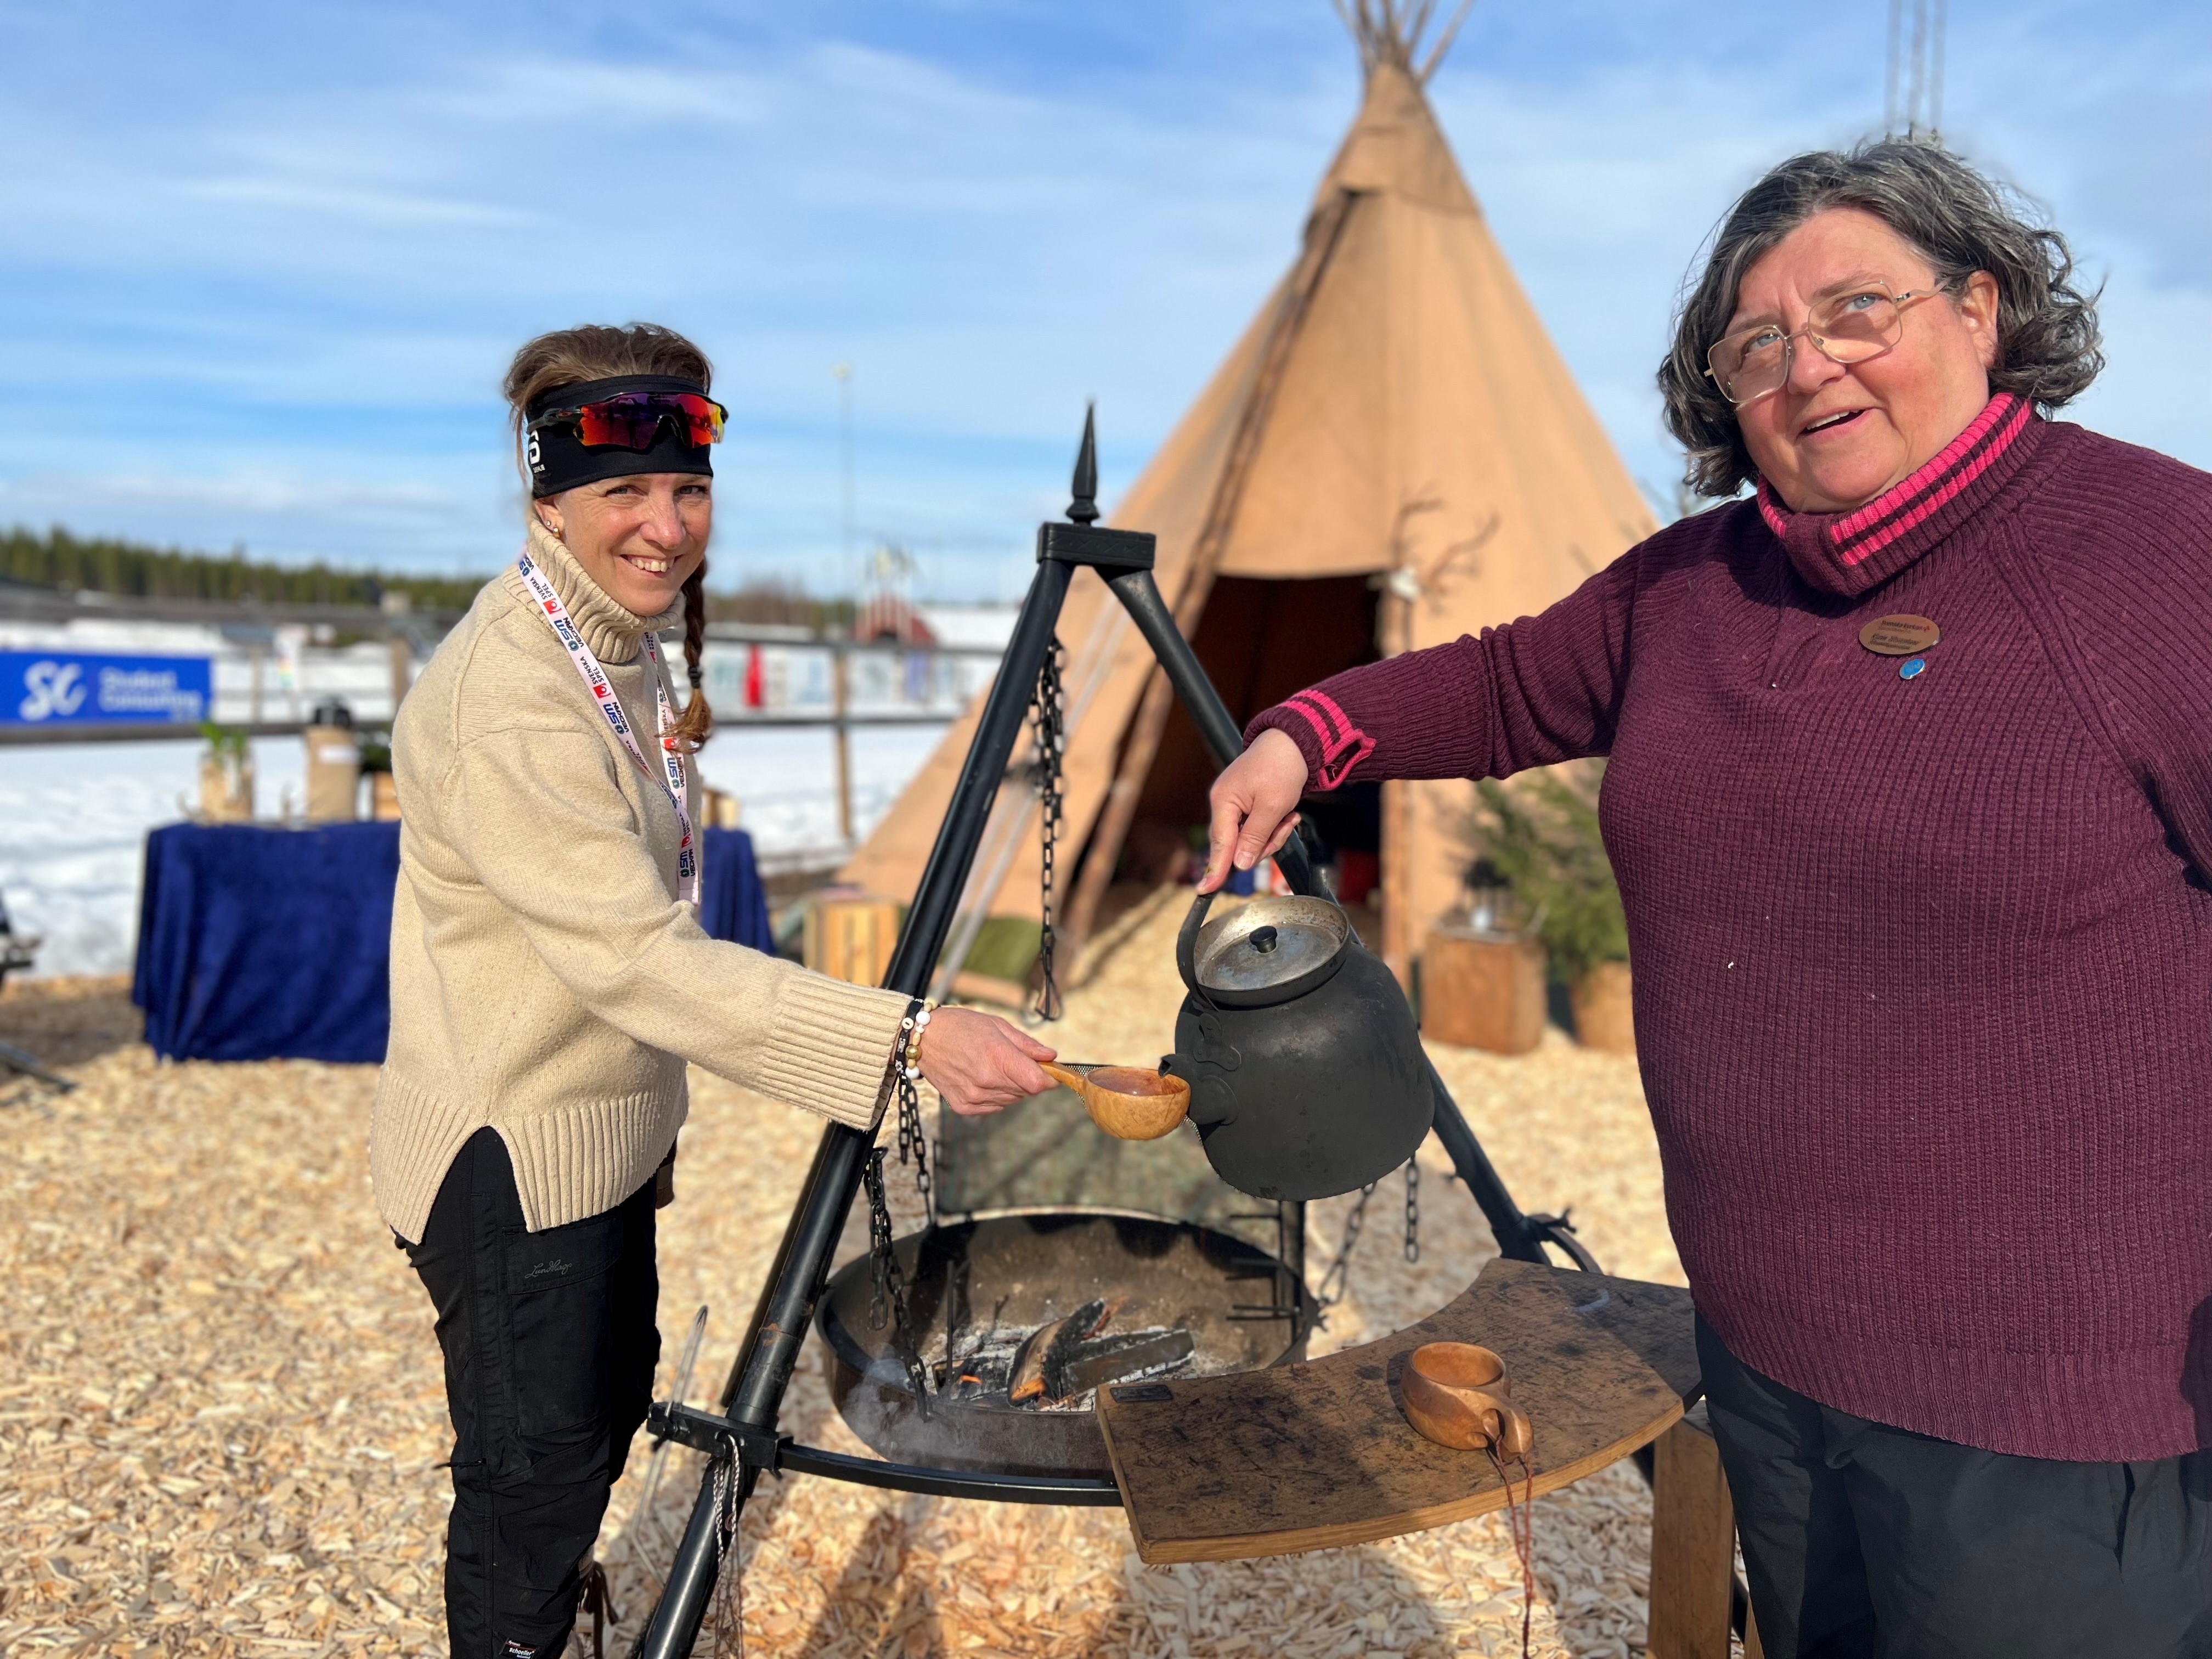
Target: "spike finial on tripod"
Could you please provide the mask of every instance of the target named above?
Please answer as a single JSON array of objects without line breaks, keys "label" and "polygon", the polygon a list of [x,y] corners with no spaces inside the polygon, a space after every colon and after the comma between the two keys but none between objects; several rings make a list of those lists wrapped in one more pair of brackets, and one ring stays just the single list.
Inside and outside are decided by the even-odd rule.
[{"label": "spike finial on tripod", "polygon": [[1087,404],[1085,423],[1073,479],[1072,490],[1073,499],[1065,516],[1075,524],[1090,525],[1101,516],[1096,501],[1097,475],[1095,434],[1095,403]]}]

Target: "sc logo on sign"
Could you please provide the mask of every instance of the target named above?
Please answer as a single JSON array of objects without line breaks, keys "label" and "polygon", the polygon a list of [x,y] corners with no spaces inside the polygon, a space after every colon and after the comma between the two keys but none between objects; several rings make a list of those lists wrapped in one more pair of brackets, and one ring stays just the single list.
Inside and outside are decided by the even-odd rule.
[{"label": "sc logo on sign", "polygon": [[42,660],[33,664],[25,671],[24,684],[27,694],[19,706],[19,717],[27,721],[37,721],[57,716],[65,718],[76,714],[82,706],[88,690],[83,681],[82,665]]}]

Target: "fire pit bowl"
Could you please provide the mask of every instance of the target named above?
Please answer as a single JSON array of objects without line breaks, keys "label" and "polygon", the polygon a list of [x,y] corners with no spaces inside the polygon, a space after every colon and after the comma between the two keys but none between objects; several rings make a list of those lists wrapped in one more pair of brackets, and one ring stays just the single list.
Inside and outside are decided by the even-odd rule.
[{"label": "fire pit bowl", "polygon": [[818,1326],[832,1355],[831,1390],[837,1408],[864,1442],[887,1459],[976,1473],[1110,1478],[1110,1464],[1085,1391],[1056,1402],[1017,1404],[1008,1396],[1009,1368],[1025,1338],[1102,1300],[1108,1310],[1103,1334],[1187,1329],[1194,1348],[1188,1359],[1152,1381],[1254,1370],[1302,1358],[1314,1304],[1300,1285],[1296,1317],[1270,1311],[1292,1287],[1275,1256],[1239,1239],[1199,1225],[1108,1211],[1055,1209],[999,1213],[898,1238],[893,1248],[906,1279],[919,1351],[935,1389],[922,1416],[896,1352],[892,1320],[871,1329],[872,1265],[865,1255],[838,1270],[826,1287]]}]

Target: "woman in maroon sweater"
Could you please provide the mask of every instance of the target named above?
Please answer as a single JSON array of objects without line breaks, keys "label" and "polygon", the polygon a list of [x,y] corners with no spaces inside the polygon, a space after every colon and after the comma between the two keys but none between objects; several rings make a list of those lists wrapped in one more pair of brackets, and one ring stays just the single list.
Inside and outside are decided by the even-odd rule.
[{"label": "woman in maroon sweater", "polygon": [[2100,365],[2094,314],[2057,234],[2023,224],[1985,179],[1931,146],[1889,143],[1787,161],[1744,196],[1723,226],[1659,380],[1704,494],[1756,493],[1662,530],[1541,615],[1339,676],[1261,714],[1214,791],[1211,885],[1279,840],[1302,794],[1367,779],[1499,775],[1579,757],[1609,755],[1601,817],[1630,923],[1641,1068],[1663,1159],[1669,1219],[1697,1302],[1711,1413],[1736,1503],[1756,1615],[1769,1656],[2212,1656],[2212,476],[2044,416],[2084,389]]}]

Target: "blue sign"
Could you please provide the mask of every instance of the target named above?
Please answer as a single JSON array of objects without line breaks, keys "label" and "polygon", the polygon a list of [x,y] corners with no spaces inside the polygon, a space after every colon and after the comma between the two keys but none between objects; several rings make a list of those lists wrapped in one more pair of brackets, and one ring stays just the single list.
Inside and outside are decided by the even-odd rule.
[{"label": "blue sign", "polygon": [[62,652],[0,651],[0,726],[15,726],[178,723],[196,724],[210,717],[213,667],[211,659],[160,656],[124,656]]}]

